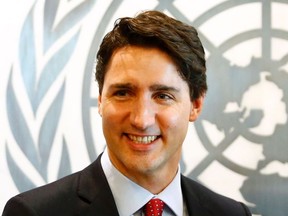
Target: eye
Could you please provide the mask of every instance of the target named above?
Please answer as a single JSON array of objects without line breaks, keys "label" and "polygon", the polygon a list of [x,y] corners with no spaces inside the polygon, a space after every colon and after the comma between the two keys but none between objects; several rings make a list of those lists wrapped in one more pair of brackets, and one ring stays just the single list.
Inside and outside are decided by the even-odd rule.
[{"label": "eye", "polygon": [[125,101],[130,99],[132,98],[134,94],[133,91],[125,89],[117,89],[119,90],[115,90],[112,94],[112,97],[116,100],[122,101],[126,100]]},{"label": "eye", "polygon": [[115,91],[113,95],[115,96],[122,97],[128,96],[128,91],[126,90],[119,90]]},{"label": "eye", "polygon": [[158,93],[157,95],[156,93],[156,98],[162,101],[166,101],[173,100],[174,99],[173,95],[172,95],[168,93]]}]

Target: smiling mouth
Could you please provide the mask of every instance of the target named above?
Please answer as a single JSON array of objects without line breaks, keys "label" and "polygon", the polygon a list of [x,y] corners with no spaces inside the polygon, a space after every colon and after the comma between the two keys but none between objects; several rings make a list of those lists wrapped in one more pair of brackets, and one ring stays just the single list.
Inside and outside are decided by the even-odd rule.
[{"label": "smiling mouth", "polygon": [[136,143],[143,144],[147,144],[151,143],[157,139],[159,137],[155,135],[147,136],[141,136],[131,135],[127,134],[127,137],[131,140]]}]

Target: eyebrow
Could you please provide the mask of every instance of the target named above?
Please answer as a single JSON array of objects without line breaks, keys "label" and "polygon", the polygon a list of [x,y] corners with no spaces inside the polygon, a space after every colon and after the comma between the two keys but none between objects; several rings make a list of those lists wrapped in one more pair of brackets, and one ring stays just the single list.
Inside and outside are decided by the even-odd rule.
[{"label": "eyebrow", "polygon": [[130,83],[114,83],[116,84],[111,84],[109,87],[109,89],[135,89],[136,87],[136,86]]},{"label": "eyebrow", "polygon": [[154,85],[153,85],[149,87],[150,91],[161,91],[176,92],[180,92],[180,89],[173,86],[169,86],[161,84],[156,84]]},{"label": "eyebrow", "polygon": [[[165,85],[161,84],[155,84],[151,86],[150,85],[149,90],[153,92],[158,91],[163,91],[176,92],[180,92],[180,89],[176,87],[172,86]],[[137,86],[131,83],[115,83],[110,86],[109,89],[137,89]]]}]

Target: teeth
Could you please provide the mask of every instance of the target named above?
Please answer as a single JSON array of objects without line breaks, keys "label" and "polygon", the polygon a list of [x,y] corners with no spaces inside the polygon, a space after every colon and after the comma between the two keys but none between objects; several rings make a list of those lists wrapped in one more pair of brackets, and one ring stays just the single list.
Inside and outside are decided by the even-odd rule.
[{"label": "teeth", "polygon": [[146,144],[153,142],[155,139],[156,141],[157,136],[140,136],[128,135],[129,138],[133,141],[137,143]]}]

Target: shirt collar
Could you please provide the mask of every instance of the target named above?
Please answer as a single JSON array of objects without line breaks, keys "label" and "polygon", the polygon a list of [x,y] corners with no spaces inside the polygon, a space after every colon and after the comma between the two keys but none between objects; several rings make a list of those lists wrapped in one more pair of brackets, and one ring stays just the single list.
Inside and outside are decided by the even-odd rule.
[{"label": "shirt collar", "polygon": [[[106,177],[111,190],[114,197],[115,202],[120,215],[132,215],[141,208],[151,199],[154,197],[161,199],[177,215],[183,215],[183,200],[180,179],[180,165],[176,175],[172,182],[160,193],[158,195],[154,195],[144,188],[138,185],[129,179],[121,173],[114,167],[109,158],[108,153],[106,148],[101,159],[101,164],[103,168]],[[130,200],[128,205],[127,200]]]}]

